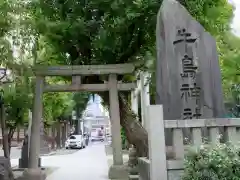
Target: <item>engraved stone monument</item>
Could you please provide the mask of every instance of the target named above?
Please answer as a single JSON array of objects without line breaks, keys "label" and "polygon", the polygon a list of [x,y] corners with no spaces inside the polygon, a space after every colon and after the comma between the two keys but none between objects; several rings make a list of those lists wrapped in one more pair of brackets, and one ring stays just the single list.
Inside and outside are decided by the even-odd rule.
[{"label": "engraved stone monument", "polygon": [[[164,0],[158,14],[156,35],[157,45],[156,88],[157,93],[156,98],[156,104],[163,104],[164,120],[185,119],[194,119],[220,117],[224,117],[224,110],[220,70],[215,40],[209,33],[205,31],[201,24],[196,21],[181,4],[174,0]],[[166,142],[171,144],[171,132],[166,130]]]}]

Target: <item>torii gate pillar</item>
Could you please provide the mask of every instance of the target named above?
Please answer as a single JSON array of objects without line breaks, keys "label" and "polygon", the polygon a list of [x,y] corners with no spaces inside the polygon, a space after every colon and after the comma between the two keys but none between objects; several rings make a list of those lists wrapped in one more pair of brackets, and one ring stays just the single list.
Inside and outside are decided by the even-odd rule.
[{"label": "torii gate pillar", "polygon": [[116,179],[123,179],[128,177],[128,171],[127,167],[123,166],[123,158],[122,149],[121,130],[120,121],[119,102],[117,84],[117,78],[116,74],[110,74],[109,77],[109,85],[110,91],[109,89],[110,109],[111,128],[112,136],[112,141],[113,161],[113,165],[110,167],[108,177],[113,180]]}]

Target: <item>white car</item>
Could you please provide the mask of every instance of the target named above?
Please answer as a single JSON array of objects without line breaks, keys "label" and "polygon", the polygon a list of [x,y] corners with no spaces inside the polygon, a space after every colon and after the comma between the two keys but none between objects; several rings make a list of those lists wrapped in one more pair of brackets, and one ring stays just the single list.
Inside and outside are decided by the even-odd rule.
[{"label": "white car", "polygon": [[81,149],[86,147],[86,143],[85,138],[81,135],[72,135],[66,140],[65,144],[65,148],[67,149],[72,148],[77,148]]}]

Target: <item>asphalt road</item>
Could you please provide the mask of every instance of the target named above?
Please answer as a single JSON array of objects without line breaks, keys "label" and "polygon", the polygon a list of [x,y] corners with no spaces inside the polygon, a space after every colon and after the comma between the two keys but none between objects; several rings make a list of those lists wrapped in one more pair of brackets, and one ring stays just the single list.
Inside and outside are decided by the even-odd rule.
[{"label": "asphalt road", "polygon": [[62,156],[46,156],[42,158],[43,166],[48,167],[57,167],[57,170],[47,177],[47,180],[67,180],[65,179],[77,180],[81,179],[82,180],[108,180],[108,173],[107,156],[106,158],[104,143],[94,143],[89,146],[74,153]]},{"label": "asphalt road", "polygon": [[[11,150],[11,151],[10,155],[11,159],[15,159],[20,157],[21,155],[21,149],[20,149],[16,147],[12,147]],[[4,156],[4,153],[1,146],[0,152],[0,156]]]},{"label": "asphalt road", "polygon": [[[61,149],[59,150],[54,151],[50,154],[53,155],[63,155],[70,154],[74,153],[78,151],[78,149]],[[13,148],[12,146],[10,155],[11,159],[19,159],[21,156],[21,149],[14,147]],[[0,151],[0,156],[4,156],[4,153],[2,149]]]},{"label": "asphalt road", "polygon": [[[12,146],[10,155],[11,159],[17,159],[21,157],[21,149],[17,147],[13,147]],[[53,155],[63,155],[70,154],[74,153],[78,151],[78,149],[62,149],[55,151]],[[100,142],[93,142],[95,143],[90,142],[88,147],[97,145],[101,144],[100,145],[104,143]],[[0,156],[4,156],[4,154],[2,148],[0,148]]]},{"label": "asphalt road", "polygon": [[[108,170],[107,157],[105,153],[105,148],[104,143],[96,142],[97,143],[92,143],[84,149],[76,150],[64,150],[66,149],[58,150],[55,155],[47,156],[42,156],[42,166],[51,169],[55,169],[47,178],[47,180],[64,180],[68,179],[75,180],[93,180],[91,179],[100,180],[108,180]],[[20,150],[16,148],[13,148],[11,157],[16,157],[11,159],[11,163],[12,167],[16,167],[18,164],[18,159],[20,156]],[[3,152],[2,153],[3,156]]]}]

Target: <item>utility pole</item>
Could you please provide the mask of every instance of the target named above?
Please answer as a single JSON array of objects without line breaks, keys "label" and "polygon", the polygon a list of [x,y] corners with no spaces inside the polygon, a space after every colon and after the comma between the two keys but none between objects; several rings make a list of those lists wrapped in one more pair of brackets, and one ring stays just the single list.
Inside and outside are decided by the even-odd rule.
[{"label": "utility pole", "polygon": [[76,105],[76,118],[75,127],[76,125],[75,133],[78,134],[80,133],[80,125],[81,127],[80,120],[80,110],[78,105]]}]

